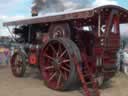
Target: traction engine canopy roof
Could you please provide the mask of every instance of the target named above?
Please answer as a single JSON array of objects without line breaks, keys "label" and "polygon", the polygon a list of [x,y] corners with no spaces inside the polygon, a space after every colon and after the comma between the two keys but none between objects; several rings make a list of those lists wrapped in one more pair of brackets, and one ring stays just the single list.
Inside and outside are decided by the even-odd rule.
[{"label": "traction engine canopy roof", "polygon": [[111,5],[105,5],[107,6],[102,6],[94,8],[86,9],[88,8],[84,9],[81,9],[72,11],[68,11],[56,13],[49,14],[41,16],[26,18],[27,19],[22,19],[14,21],[4,22],[3,25],[6,26],[14,26],[21,25],[34,24],[43,23],[56,22],[61,21],[74,20],[81,19],[96,18],[97,16],[97,14],[101,14],[102,17],[102,15],[104,16],[108,15],[113,9],[118,11],[120,18],[120,23],[128,23],[128,10],[119,6]]}]

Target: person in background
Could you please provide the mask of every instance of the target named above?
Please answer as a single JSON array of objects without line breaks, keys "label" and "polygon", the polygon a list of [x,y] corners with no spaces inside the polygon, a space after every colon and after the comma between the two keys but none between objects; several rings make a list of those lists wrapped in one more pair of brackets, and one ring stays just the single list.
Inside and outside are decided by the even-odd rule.
[{"label": "person in background", "polygon": [[6,58],[5,59],[5,63],[8,64],[9,64],[10,58],[10,53],[9,49],[6,48],[4,54]]},{"label": "person in background", "polygon": [[2,60],[1,53],[0,51],[0,64],[2,64]]}]

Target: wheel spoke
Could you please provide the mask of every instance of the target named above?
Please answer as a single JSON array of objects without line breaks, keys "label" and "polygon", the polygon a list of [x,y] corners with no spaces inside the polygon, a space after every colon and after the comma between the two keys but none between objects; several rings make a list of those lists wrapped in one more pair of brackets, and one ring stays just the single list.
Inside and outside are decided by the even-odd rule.
[{"label": "wheel spoke", "polygon": [[16,68],[17,73],[20,73],[21,71],[21,67],[17,67],[19,68]]},{"label": "wheel spoke", "polygon": [[22,62],[23,61],[21,57],[19,60],[19,62]]},{"label": "wheel spoke", "polygon": [[16,56],[14,63],[16,66],[18,62],[18,56]]},{"label": "wheel spoke", "polygon": [[49,66],[45,67],[45,70],[55,69],[54,68],[53,64],[52,66]]},{"label": "wheel spoke", "polygon": [[60,58],[64,56],[67,51],[65,49],[60,56]]},{"label": "wheel spoke", "polygon": [[59,63],[63,64],[61,63],[66,63],[70,62],[70,59],[66,59],[61,62]]},{"label": "wheel spoke", "polygon": [[51,81],[57,74],[57,72],[53,73],[51,77],[50,77],[48,81]]},{"label": "wheel spoke", "polygon": [[65,66],[61,66],[62,69],[67,72],[70,72],[70,69],[66,68]]},{"label": "wheel spoke", "polygon": [[16,59],[14,62],[15,66],[17,66],[18,61]]},{"label": "wheel spoke", "polygon": [[46,57],[46,58],[51,60],[54,61],[55,61],[53,57],[50,56],[45,54],[44,57]]},{"label": "wheel spoke", "polygon": [[61,81],[62,75],[61,71],[60,71],[57,82],[57,87],[59,87]]},{"label": "wheel spoke", "polygon": [[14,63],[16,63],[14,64],[18,67],[22,64],[22,60],[20,56],[18,55],[17,55]]},{"label": "wheel spoke", "polygon": [[70,64],[69,63],[65,63],[65,66],[70,69]]},{"label": "wheel spoke", "polygon": [[21,58],[18,54],[16,57],[17,62],[18,61],[22,60],[21,59]]},{"label": "wheel spoke", "polygon": [[15,67],[19,67],[21,64],[20,65],[18,60],[17,60],[13,63],[15,63]]},{"label": "wheel spoke", "polygon": [[55,55],[56,53],[57,52],[55,48],[50,44],[51,45],[49,45],[54,53]]},{"label": "wheel spoke", "polygon": [[16,60],[18,60],[18,55],[16,55]]},{"label": "wheel spoke", "polygon": [[58,50],[56,54],[56,57],[59,57],[59,53],[61,52],[61,44],[58,43]]},{"label": "wheel spoke", "polygon": [[68,79],[67,72],[63,71],[62,74],[63,79],[66,80]]}]

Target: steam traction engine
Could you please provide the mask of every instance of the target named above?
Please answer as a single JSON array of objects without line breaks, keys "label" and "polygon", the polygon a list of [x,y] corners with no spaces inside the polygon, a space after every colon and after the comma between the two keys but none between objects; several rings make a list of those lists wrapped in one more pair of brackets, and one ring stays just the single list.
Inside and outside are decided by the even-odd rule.
[{"label": "steam traction engine", "polygon": [[16,26],[13,30],[13,34],[15,34],[15,46],[17,46],[17,50],[14,50],[11,61],[11,67],[13,75],[17,77],[23,77],[26,69],[26,65],[34,66],[38,67],[41,73],[43,79],[46,85],[50,88],[57,90],[68,90],[76,88],[82,86],[86,96],[99,96],[98,86],[100,86],[104,81],[109,79],[113,76],[116,71],[116,53],[120,45],[120,24],[128,22],[128,12],[127,10],[117,6],[107,5],[109,6],[105,6],[89,9],[83,9],[70,12],[55,13],[55,14],[36,17],[15,21],[7,22],[4,23],[4,26]]}]

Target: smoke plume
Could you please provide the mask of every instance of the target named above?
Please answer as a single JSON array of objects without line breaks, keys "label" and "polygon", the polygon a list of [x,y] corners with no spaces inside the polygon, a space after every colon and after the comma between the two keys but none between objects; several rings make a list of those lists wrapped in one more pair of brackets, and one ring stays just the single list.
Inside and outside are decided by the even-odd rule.
[{"label": "smoke plume", "polygon": [[83,8],[90,7],[91,3],[91,0],[34,0],[33,3],[36,8],[37,8],[40,13],[49,12],[59,12],[63,11],[71,9],[69,10],[71,10]]}]

